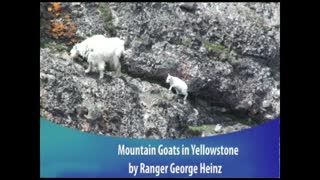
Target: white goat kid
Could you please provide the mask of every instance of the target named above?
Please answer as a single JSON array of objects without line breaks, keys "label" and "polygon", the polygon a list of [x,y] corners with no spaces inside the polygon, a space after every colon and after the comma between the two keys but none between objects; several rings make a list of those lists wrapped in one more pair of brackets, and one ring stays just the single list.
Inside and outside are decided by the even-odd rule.
[{"label": "white goat kid", "polygon": [[171,76],[169,73],[166,80],[166,83],[170,83],[170,87],[169,90],[170,92],[173,87],[176,90],[177,94],[181,94],[184,95],[184,101],[185,101],[188,95],[188,87],[186,83],[184,81],[177,77]]}]

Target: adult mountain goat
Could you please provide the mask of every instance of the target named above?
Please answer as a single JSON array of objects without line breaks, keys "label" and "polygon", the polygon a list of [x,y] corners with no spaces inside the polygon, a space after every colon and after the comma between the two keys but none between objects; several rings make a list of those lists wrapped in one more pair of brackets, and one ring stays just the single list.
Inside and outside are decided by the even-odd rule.
[{"label": "adult mountain goat", "polygon": [[88,73],[94,69],[92,68],[97,68],[100,74],[100,79],[104,78],[104,71],[107,64],[110,71],[115,71],[119,75],[121,72],[121,65],[119,60],[124,51],[124,41],[118,38],[107,38],[102,35],[95,35],[88,38],[82,42],[75,45],[70,52],[71,59],[74,59],[80,56],[86,59],[89,64],[87,70],[86,68],[85,73]]}]

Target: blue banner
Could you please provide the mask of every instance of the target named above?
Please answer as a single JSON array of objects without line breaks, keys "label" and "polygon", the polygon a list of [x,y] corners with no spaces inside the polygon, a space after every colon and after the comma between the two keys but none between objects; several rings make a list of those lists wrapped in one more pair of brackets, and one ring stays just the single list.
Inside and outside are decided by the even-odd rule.
[{"label": "blue banner", "polygon": [[40,176],[43,177],[214,177],[272,177],[280,177],[280,117],[256,127],[237,132],[227,134],[208,137],[170,140],[136,139],[105,136],[81,132],[77,130],[64,127],[40,118]]}]

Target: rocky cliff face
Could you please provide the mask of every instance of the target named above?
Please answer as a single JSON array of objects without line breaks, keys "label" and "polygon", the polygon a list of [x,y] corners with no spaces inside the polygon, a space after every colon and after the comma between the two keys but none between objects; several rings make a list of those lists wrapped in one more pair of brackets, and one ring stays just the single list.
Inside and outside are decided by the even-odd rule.
[{"label": "rocky cliff face", "polygon": [[[119,78],[108,72],[106,78],[99,80],[97,75],[84,75],[85,63],[78,63],[70,61],[66,52],[57,51],[53,48],[43,48],[40,53],[41,71],[41,92],[40,96],[41,104],[41,115],[60,124],[96,133],[120,136],[144,138],[175,138],[214,134],[214,125],[218,123],[223,124],[222,133],[226,133],[250,127],[243,124],[257,124],[280,116],[280,3],[69,3],[62,3],[64,7],[69,8],[73,17],[73,21],[77,29],[77,34],[81,39],[94,34],[104,34],[109,37],[118,36],[126,41],[126,53],[121,60],[124,75]],[[168,73],[177,76],[186,81],[189,87],[190,95],[186,104],[182,103],[181,98],[168,91],[169,85],[164,82]],[[209,124],[204,130],[203,124]]]}]

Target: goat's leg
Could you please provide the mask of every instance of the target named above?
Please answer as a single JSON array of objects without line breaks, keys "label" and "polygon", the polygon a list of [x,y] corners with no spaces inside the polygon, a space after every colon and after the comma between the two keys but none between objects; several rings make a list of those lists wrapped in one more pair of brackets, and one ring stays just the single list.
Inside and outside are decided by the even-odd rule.
[{"label": "goat's leg", "polygon": [[102,79],[103,79],[104,76],[105,62],[103,61],[98,64],[98,69],[100,74],[99,78]]},{"label": "goat's leg", "polygon": [[90,72],[92,68],[92,63],[90,61],[88,67],[85,71],[86,74]]}]

